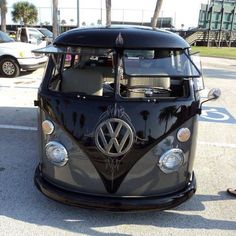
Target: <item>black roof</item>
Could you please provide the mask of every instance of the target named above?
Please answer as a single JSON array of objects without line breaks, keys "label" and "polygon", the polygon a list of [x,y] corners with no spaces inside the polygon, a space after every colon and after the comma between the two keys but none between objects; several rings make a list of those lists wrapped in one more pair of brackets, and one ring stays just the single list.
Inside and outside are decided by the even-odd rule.
[{"label": "black roof", "polygon": [[148,48],[176,48],[180,49],[189,48],[189,45],[183,38],[176,34],[168,31],[157,29],[153,29],[149,27],[131,26],[112,26],[110,27],[104,27],[82,28],[77,28],[63,33],[54,40],[54,46],[62,46],[89,47],[110,48],[114,48],[121,47],[133,49]]}]

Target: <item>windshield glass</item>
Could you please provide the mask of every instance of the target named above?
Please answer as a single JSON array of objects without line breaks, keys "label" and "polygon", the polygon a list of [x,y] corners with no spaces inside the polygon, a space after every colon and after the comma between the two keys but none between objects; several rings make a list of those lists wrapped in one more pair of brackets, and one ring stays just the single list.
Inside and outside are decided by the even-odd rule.
[{"label": "windshield glass", "polygon": [[180,50],[134,50],[126,50],[118,52],[110,48],[65,47],[57,47],[50,45],[45,48],[34,50],[33,52],[50,54],[50,64],[52,69],[52,73],[48,86],[50,90],[63,93],[69,93],[81,98],[88,96],[111,97],[117,94],[126,99],[175,98],[187,98],[190,94],[190,84],[189,80],[199,77],[200,73],[196,66],[185,52]]},{"label": "windshield glass", "polygon": [[184,50],[157,49],[153,50],[125,50],[123,59],[124,63],[124,70],[127,75],[152,76],[159,76],[164,77],[162,76],[175,77],[186,77],[184,78],[193,77],[200,77],[200,72],[194,64],[187,55]]},{"label": "windshield glass", "polygon": [[5,33],[1,31],[0,32],[0,42],[13,42],[15,41],[11,38]]},{"label": "windshield glass", "polygon": [[[115,82],[114,57],[115,53],[112,49],[94,48],[63,48],[56,50],[62,52],[60,53],[57,52],[50,55],[50,60],[53,65],[51,80],[49,82],[49,89],[53,91],[70,94],[73,94],[78,97],[84,98],[88,96],[110,97],[114,95],[115,87]],[[53,49],[53,47],[48,47],[48,49]]]},{"label": "windshield glass", "polygon": [[45,36],[51,38],[53,37],[53,33],[47,29],[39,29],[40,32]]}]

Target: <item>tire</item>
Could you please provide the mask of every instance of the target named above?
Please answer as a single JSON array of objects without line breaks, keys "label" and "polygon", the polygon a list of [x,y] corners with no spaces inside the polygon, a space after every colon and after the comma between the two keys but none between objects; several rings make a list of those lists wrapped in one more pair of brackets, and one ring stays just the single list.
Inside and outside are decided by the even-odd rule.
[{"label": "tire", "polygon": [[17,61],[13,58],[9,57],[5,57],[0,60],[0,73],[5,77],[11,78],[19,76],[20,72],[20,67]]}]

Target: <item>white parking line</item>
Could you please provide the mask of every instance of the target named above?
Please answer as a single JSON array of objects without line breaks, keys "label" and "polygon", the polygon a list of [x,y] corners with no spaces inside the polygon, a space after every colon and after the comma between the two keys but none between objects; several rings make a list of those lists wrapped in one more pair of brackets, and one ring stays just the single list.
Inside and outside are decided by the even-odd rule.
[{"label": "white parking line", "polygon": [[221,147],[232,148],[236,148],[236,144],[221,143],[211,142],[198,141],[197,143],[201,145],[205,145],[214,146]]},{"label": "white parking line", "polygon": [[32,131],[36,131],[39,130],[35,127],[24,126],[12,125],[0,125],[0,129],[12,129],[19,130]]},{"label": "white parking line", "polygon": [[23,89],[21,88],[26,89],[31,89],[35,90],[39,88],[39,87],[24,86],[5,86],[7,85],[4,86],[0,85],[0,88],[9,89]]}]

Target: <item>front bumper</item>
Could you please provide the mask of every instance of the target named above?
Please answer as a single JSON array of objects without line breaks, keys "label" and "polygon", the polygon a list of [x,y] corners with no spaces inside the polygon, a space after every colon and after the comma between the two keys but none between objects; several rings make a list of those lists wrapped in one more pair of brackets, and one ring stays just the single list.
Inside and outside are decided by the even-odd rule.
[{"label": "front bumper", "polygon": [[99,209],[118,212],[123,211],[137,211],[158,210],[162,210],[169,209],[175,207],[179,205],[187,200],[192,197],[196,190],[196,180],[194,174],[192,174],[192,178],[184,189],[178,192],[171,194],[163,196],[138,197],[115,197],[90,195],[81,193],[77,193],[65,190],[58,187],[50,183],[43,178],[42,174],[38,167],[35,172],[34,180],[35,184],[40,191],[45,195],[50,198],[59,202],[75,206],[86,208]]},{"label": "front bumper", "polygon": [[35,70],[41,67],[45,66],[46,63],[48,59],[46,56],[42,56],[44,57],[30,58],[23,58],[19,59],[18,57],[19,66],[20,64],[21,69],[26,70]]}]

